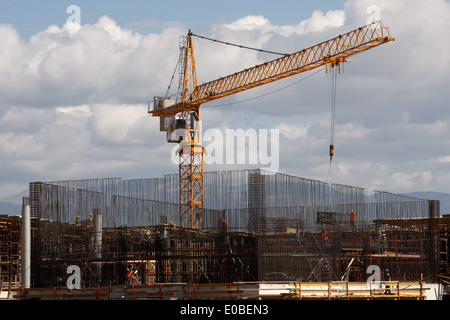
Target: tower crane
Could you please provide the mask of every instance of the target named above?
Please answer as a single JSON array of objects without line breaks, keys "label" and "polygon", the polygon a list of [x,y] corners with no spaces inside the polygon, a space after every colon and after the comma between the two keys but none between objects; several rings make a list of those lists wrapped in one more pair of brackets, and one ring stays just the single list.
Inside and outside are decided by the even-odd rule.
[{"label": "tower crane", "polygon": [[[343,65],[343,70],[348,57],[394,40],[386,26],[380,20],[370,24],[302,50],[235,73],[200,85],[197,82],[193,43],[192,39],[194,35],[190,30],[187,35],[180,38],[180,52],[178,64],[179,79],[178,93],[175,99],[168,97],[154,97],[153,102],[148,104],[148,113],[155,117],[160,117],[160,131],[166,132],[168,143],[180,143],[177,152],[179,156],[180,226],[191,228],[203,228],[203,206],[204,200],[203,177],[204,172],[203,159],[205,151],[202,145],[200,134],[200,107],[204,103],[311,70],[326,65],[327,72],[333,67]],[[330,145],[330,157],[332,152]]]}]

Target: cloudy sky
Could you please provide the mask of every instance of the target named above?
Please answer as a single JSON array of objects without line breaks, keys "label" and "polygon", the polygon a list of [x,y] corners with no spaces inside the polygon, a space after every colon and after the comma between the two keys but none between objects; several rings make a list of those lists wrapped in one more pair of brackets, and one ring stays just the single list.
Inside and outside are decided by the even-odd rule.
[{"label": "cloudy sky", "polygon": [[[280,52],[294,52],[365,25],[377,7],[382,20],[396,40],[356,56],[346,65],[345,72],[338,76],[334,141],[335,153],[330,172],[328,150],[330,142],[331,74],[315,70],[203,105],[202,110],[203,130],[214,129],[225,134],[227,129],[279,129],[279,171],[307,178],[394,192],[433,191],[450,193],[450,37],[444,35],[450,30],[450,2],[442,0],[396,0],[300,1],[296,0],[206,1],[16,1],[0,0],[0,199],[25,189],[30,181],[40,181],[108,177],[138,178],[157,177],[178,171],[178,165],[171,160],[173,145],[166,143],[165,135],[159,132],[159,120],[147,114],[147,101],[165,94],[178,58],[178,40],[190,30],[197,34],[249,46]],[[199,84],[272,59],[276,56],[226,46],[194,38],[194,46]],[[246,165],[230,166],[209,165],[204,170],[222,170],[251,167]],[[80,27],[66,23],[79,18]],[[72,9],[71,5],[78,5],[79,11]]]}]

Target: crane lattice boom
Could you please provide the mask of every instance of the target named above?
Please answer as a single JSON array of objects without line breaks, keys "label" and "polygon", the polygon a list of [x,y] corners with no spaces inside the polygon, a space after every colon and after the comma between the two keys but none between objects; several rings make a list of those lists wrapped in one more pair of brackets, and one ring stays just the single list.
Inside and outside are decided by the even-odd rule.
[{"label": "crane lattice boom", "polygon": [[349,32],[300,51],[250,68],[219,79],[196,86],[192,93],[182,101],[172,107],[152,110],[151,113],[155,116],[163,114],[175,114],[210,101],[237,93],[252,88],[269,83],[325,65],[329,64],[333,65],[339,62],[345,62],[347,58],[353,55],[370,49],[395,39],[390,35],[389,30],[380,20],[373,23]]}]

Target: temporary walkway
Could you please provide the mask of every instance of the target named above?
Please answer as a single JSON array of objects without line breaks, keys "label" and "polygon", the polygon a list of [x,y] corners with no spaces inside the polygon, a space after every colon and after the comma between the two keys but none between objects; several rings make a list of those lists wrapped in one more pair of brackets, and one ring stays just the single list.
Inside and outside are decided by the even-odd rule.
[{"label": "temporary walkway", "polygon": [[25,300],[30,299],[53,300],[244,300],[266,299],[273,300],[399,300],[433,300],[442,298],[435,294],[439,285],[428,284],[422,281],[418,282],[386,281],[366,283],[341,281],[343,282],[276,282],[272,283],[260,282],[239,282],[215,284],[188,284],[182,283],[143,285],[128,285],[101,287],[86,289],[49,288],[17,289],[14,299]]}]

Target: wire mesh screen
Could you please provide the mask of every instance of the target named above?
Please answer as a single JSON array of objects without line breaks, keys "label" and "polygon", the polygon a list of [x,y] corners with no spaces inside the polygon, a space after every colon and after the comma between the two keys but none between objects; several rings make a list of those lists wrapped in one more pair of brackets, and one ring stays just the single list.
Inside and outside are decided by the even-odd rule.
[{"label": "wire mesh screen", "polygon": [[[328,183],[279,173],[269,174],[260,170],[242,170],[204,173],[204,192],[203,225],[201,229],[179,228],[179,180],[176,174],[155,178],[130,180],[114,178],[44,182],[31,182],[29,203],[32,220],[32,280],[34,286],[65,286],[66,267],[74,264],[81,267],[83,285],[130,283],[126,275],[130,264],[138,265],[139,283],[170,282],[216,282],[278,280],[329,281],[345,277],[360,281],[365,277],[364,268],[375,261],[389,266],[400,277],[412,279],[432,273],[434,246],[427,230],[428,224],[402,229],[395,227],[387,229],[386,255],[379,255],[380,245],[378,239],[381,227],[377,221],[387,219],[430,217],[431,201],[378,191],[369,196],[364,188]],[[328,229],[327,242],[322,238],[321,229]],[[353,221],[348,214],[352,211],[357,214]]]},{"label": "wire mesh screen", "polygon": [[[428,216],[428,201],[385,192],[375,191],[375,197],[368,197],[366,189],[358,187],[327,183],[284,174],[267,174],[260,170],[244,170],[240,171],[214,172],[204,173],[205,198],[204,207],[204,228],[213,229],[217,227],[217,219],[226,218],[229,228],[239,230],[252,230],[264,228],[265,222],[280,219],[297,220],[305,229],[316,228],[318,224],[317,212],[332,212],[338,215],[344,215],[351,210],[358,212],[358,221],[361,223],[383,218],[396,218]],[[159,224],[162,219],[178,224],[179,220],[179,186],[178,175],[174,174],[160,178],[138,179],[130,180],[115,178],[45,182],[34,182],[30,189],[31,207],[35,217],[45,220],[72,224],[78,216],[81,221],[87,220],[95,208],[103,213],[103,227],[146,226]]]}]

